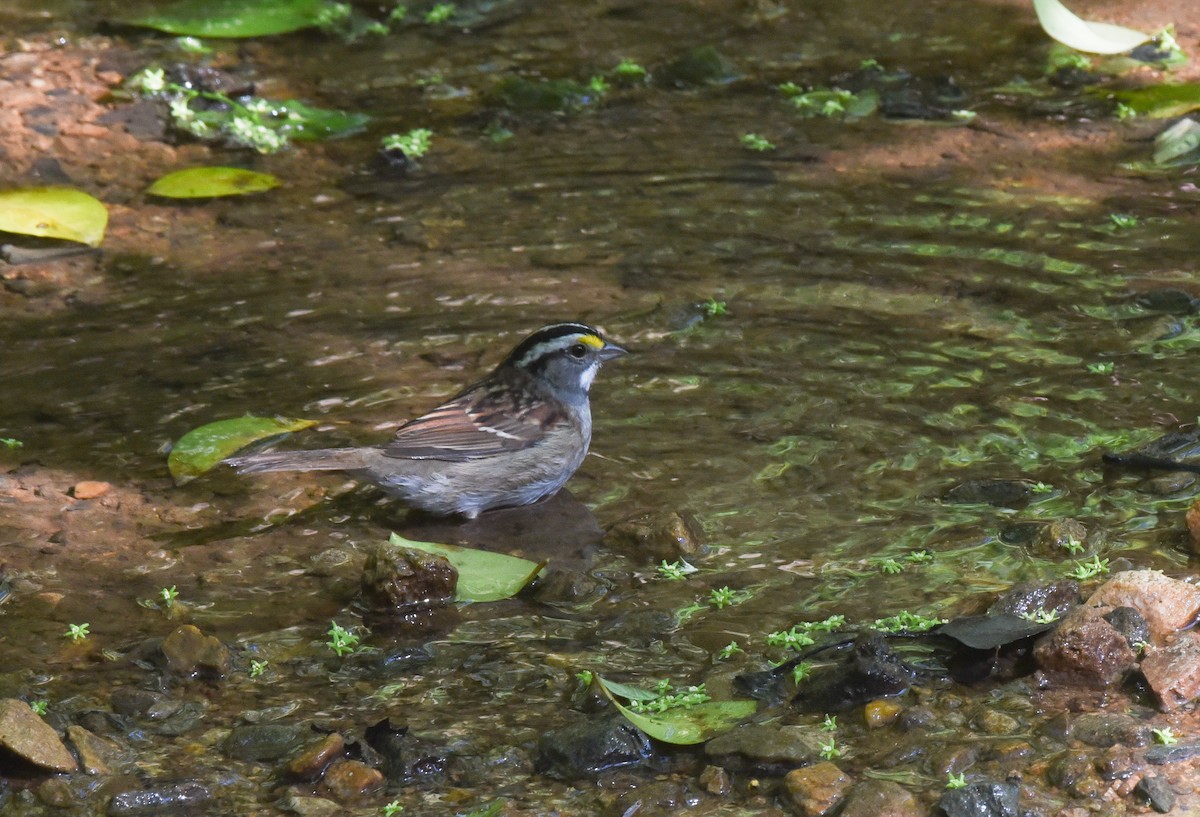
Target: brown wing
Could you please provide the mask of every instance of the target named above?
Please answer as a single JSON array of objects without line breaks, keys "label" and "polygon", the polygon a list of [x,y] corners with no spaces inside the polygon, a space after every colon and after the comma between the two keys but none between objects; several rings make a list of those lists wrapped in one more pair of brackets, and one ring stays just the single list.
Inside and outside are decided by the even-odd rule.
[{"label": "brown wing", "polygon": [[550,427],[566,419],[561,409],[545,403],[529,404],[510,394],[491,392],[487,398],[487,407],[479,405],[486,390],[476,386],[432,411],[401,426],[390,443],[382,448],[386,457],[459,461],[488,457],[527,448],[542,439]]}]

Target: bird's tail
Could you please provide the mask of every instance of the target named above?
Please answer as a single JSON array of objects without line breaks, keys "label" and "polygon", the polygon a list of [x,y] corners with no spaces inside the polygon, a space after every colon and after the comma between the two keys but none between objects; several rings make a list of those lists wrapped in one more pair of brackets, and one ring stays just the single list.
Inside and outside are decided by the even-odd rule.
[{"label": "bird's tail", "polygon": [[230,457],[224,461],[238,470],[239,473],[328,470],[354,470],[364,467],[364,459],[362,450],[353,448],[337,448],[331,449],[288,451],[271,451],[241,456]]}]

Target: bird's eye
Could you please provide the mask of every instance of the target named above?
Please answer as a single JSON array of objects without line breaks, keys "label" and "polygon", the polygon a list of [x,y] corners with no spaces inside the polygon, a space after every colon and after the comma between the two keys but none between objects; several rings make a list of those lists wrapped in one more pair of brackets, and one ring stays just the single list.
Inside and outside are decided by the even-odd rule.
[{"label": "bird's eye", "polygon": [[575,344],[567,349],[568,354],[574,358],[581,359],[585,357],[587,353],[587,348],[582,344]]}]

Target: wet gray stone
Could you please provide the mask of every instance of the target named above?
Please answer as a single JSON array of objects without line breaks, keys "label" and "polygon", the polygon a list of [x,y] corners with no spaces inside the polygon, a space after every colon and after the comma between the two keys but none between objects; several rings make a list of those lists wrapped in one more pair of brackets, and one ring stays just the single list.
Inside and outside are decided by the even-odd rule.
[{"label": "wet gray stone", "polygon": [[948,817],[1018,817],[1019,786],[1015,784],[991,782],[972,783],[962,789],[946,790],[939,801],[939,806]]},{"label": "wet gray stone", "polygon": [[229,650],[215,637],[205,635],[196,627],[190,624],[181,626],[164,638],[161,649],[170,671],[184,678],[200,677],[212,680],[223,678],[230,670],[232,662]]},{"label": "wet gray stone", "polygon": [[895,782],[879,780],[866,780],[854,786],[849,792],[838,817],[922,817],[925,813],[914,796],[903,787]]},{"label": "wet gray stone", "polygon": [[397,725],[388,719],[374,724],[366,730],[365,739],[368,747],[374,754],[369,760],[380,768],[391,783],[403,786],[439,779],[446,773],[452,759],[450,752],[443,746],[414,734],[405,725]]},{"label": "wet gray stone", "polygon": [[1172,810],[1176,801],[1176,795],[1165,778],[1157,776],[1153,777],[1143,777],[1134,789],[1135,794],[1145,799],[1154,810],[1159,813],[1166,813]]},{"label": "wet gray stone", "polygon": [[1116,713],[1097,712],[1081,714],[1071,723],[1069,729],[1069,736],[1093,747],[1107,748],[1119,743],[1128,746],[1143,746],[1150,742],[1151,730],[1148,725],[1130,716]]},{"label": "wet gray stone", "polygon": [[110,817],[139,817],[189,809],[204,803],[212,798],[212,793],[207,787],[196,781],[183,781],[172,783],[165,783],[142,789],[120,792],[113,797],[108,806],[107,813]]},{"label": "wet gray stone", "polygon": [[291,755],[311,739],[312,731],[309,726],[300,724],[251,724],[234,728],[223,743],[223,751],[230,757],[243,760],[258,761],[275,761]]},{"label": "wet gray stone", "polygon": [[762,767],[785,766],[791,768],[807,765],[820,759],[821,747],[825,739],[816,729],[802,726],[783,726],[776,724],[746,724],[717,736],[705,744],[705,752],[709,757],[721,759],[719,764],[728,767]]},{"label": "wet gray stone", "polygon": [[1011,507],[1023,503],[1032,493],[1031,483],[1021,480],[989,479],[964,481],[950,488],[942,497],[943,502],[955,504],[985,504],[997,507]]},{"label": "wet gray stone", "polygon": [[599,718],[589,718],[563,728],[546,733],[538,742],[534,757],[534,767],[538,772],[564,780],[572,780],[592,777],[601,772],[616,768],[640,765],[650,758],[653,750],[648,737],[619,716],[608,716]]},{"label": "wet gray stone", "polygon": [[1151,747],[1144,755],[1147,762],[1156,765],[1165,765],[1189,760],[1200,755],[1200,743],[1188,743],[1169,746],[1162,745]]}]

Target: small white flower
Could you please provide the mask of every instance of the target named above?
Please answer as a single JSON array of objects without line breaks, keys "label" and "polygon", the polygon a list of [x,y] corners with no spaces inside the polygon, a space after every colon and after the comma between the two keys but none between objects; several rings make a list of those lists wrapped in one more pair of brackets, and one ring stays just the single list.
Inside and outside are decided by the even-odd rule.
[{"label": "small white flower", "polygon": [[200,137],[208,136],[211,132],[210,126],[202,120],[197,119],[193,119],[188,121],[180,123],[180,127],[195,136]]},{"label": "small white flower", "polygon": [[193,119],[195,115],[195,111],[190,108],[190,99],[185,96],[181,96],[171,99],[169,105],[169,111],[173,119],[177,125],[182,126]]},{"label": "small white flower", "polygon": [[147,68],[134,77],[133,85],[139,88],[148,94],[155,94],[163,91],[165,87],[165,74],[164,69],[160,68],[152,69]]}]

